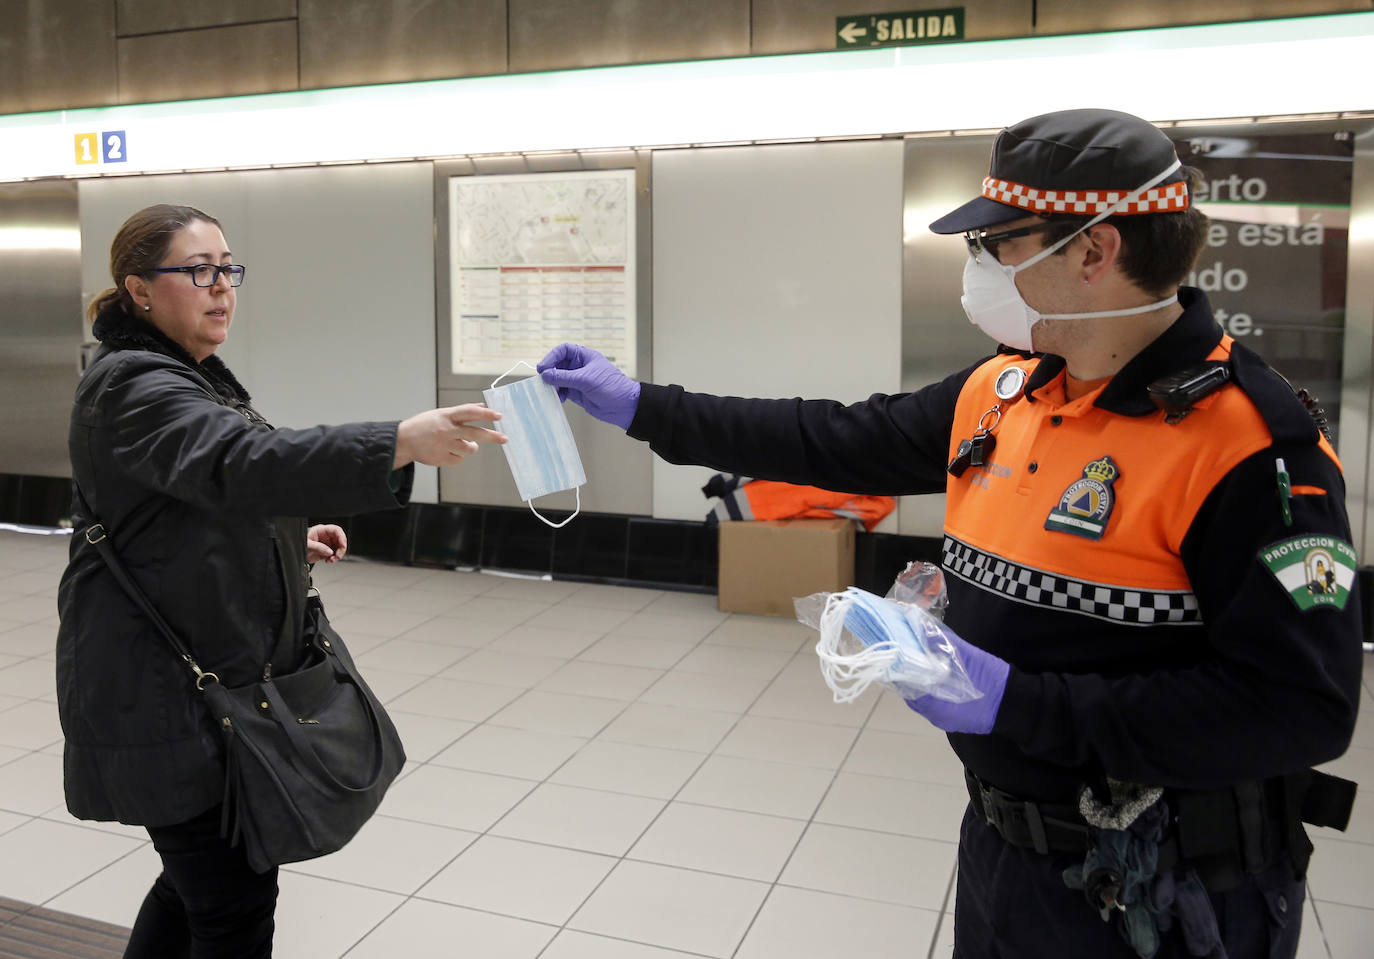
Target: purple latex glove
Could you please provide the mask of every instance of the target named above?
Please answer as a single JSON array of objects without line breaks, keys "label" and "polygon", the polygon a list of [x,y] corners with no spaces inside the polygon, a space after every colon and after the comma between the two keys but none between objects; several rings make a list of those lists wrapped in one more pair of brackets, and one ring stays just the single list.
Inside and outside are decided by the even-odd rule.
[{"label": "purple latex glove", "polygon": [[557,387],[560,400],[570,399],[594,417],[625,430],[633,420],[640,394],[640,384],[627,377],[600,353],[593,349],[572,343],[562,343],[551,350],[536,366],[545,382]]},{"label": "purple latex glove", "polygon": [[991,732],[1003,697],[1010,669],[1008,662],[965,641],[950,629],[942,625],[941,630],[954,646],[971,682],[984,695],[966,702],[952,702],[929,695],[906,701],[909,707],[929,720],[932,724],[946,732],[984,734]]}]

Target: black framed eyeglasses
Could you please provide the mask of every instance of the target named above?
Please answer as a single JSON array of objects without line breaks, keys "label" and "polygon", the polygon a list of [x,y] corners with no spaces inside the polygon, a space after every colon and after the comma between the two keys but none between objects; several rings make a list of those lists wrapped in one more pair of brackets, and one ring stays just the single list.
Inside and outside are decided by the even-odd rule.
[{"label": "black framed eyeglasses", "polygon": [[235,264],[218,265],[204,263],[193,265],[155,268],[146,272],[151,273],[184,273],[189,274],[195,286],[204,288],[213,287],[218,281],[221,274],[227,275],[231,287],[238,287],[242,284],[246,271],[246,266]]},{"label": "black framed eyeglasses", "polygon": [[984,231],[969,231],[965,233],[965,240],[970,254],[976,258],[985,251],[1000,262],[997,247],[1001,242],[1041,232],[1053,226],[1053,221],[1043,221],[1032,225],[995,233]]}]

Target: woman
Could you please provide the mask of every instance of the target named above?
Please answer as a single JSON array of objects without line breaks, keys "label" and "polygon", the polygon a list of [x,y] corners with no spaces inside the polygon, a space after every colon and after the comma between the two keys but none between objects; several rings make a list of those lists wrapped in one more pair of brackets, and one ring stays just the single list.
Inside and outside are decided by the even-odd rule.
[{"label": "woman", "polygon": [[92,302],[93,332],[102,345],[78,385],[68,438],[76,492],[71,557],[60,586],[57,682],[65,746],[65,788],[68,807],[77,818],[144,825],[164,866],[139,912],[126,957],[270,957],[277,889],[276,870],[257,875],[219,833],[224,780],[219,736],[187,669],[138,610],[80,531],[101,521],[128,571],[204,666],[230,687],[250,682],[268,669],[287,673],[299,663],[309,562],[338,560],[348,547],[339,526],[306,526],[307,513],[348,514],[395,507],[408,501],[415,463],[456,466],[482,442],[505,443],[504,435],[471,423],[500,419],[480,404],[431,410],[401,421],[275,431],[252,407],[247,392],[214,353],[227,338],[245,269],[234,264],[218,220],[190,207],[157,205],[134,214],[118,231],[111,249],[112,287]]}]

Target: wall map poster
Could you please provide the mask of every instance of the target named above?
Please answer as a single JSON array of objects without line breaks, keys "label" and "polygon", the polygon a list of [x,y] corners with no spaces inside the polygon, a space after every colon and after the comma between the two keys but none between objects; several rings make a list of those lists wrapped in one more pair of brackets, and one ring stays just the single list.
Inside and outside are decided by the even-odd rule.
[{"label": "wall map poster", "polygon": [[1207,295],[1219,323],[1231,335],[1257,353],[1298,388],[1305,388],[1325,406],[1334,439],[1338,430],[1345,320],[1348,237],[1354,149],[1353,137],[1347,132],[1252,136],[1208,136],[1176,141],[1180,158],[1203,173],[1203,183],[1193,199],[1210,220],[1208,243],[1186,285],[1200,287]]},{"label": "wall map poster", "polygon": [[521,360],[533,364],[558,342],[580,342],[601,351],[629,376],[635,376],[636,340],[634,217],[635,175],[633,169],[508,175],[456,176],[449,178],[451,323],[451,373],[501,375]]}]

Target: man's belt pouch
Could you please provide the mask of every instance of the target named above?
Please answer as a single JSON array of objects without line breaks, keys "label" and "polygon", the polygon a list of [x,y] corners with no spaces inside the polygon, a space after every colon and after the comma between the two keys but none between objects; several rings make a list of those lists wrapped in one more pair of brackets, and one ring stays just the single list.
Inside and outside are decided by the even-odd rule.
[{"label": "man's belt pouch", "polygon": [[360,675],[343,642],[328,621],[316,590],[308,596],[304,636],[308,645],[299,670],[234,688],[223,686],[213,672],[205,672],[124,569],[102,525],[94,522],[86,533],[119,582],[195,676],[195,682],[224,737],[227,760],[222,833],[234,845],[243,845],[250,867],[261,874],[276,865],[319,857],[341,849],[371,817],[405,762],[404,748],[391,719]]}]

